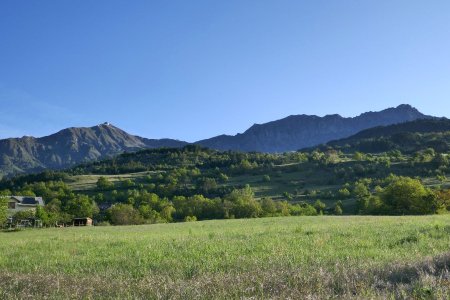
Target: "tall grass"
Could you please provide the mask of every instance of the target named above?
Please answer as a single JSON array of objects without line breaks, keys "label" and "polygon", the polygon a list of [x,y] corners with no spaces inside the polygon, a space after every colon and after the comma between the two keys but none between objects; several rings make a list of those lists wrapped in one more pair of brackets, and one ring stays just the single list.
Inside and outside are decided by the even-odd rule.
[{"label": "tall grass", "polygon": [[229,220],[138,226],[74,228],[35,230],[0,234],[0,298],[119,298],[205,298],[326,298],[330,297],[381,298],[391,296],[399,298],[425,297],[450,298],[450,255],[450,216],[400,217],[300,217]]}]

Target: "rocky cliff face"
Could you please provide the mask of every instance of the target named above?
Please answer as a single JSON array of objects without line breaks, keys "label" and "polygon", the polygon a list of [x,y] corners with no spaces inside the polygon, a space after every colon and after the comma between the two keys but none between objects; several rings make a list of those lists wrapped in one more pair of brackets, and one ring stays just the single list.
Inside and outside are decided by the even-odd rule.
[{"label": "rocky cliff face", "polygon": [[222,135],[196,143],[206,147],[221,150],[257,151],[264,152],[281,152],[292,151],[325,143],[334,140],[350,136],[362,130],[377,126],[394,124],[426,118],[430,118],[409,105],[401,105],[395,108],[391,108],[378,112],[371,112],[365,113],[353,118],[345,118],[338,115],[329,115],[322,117],[307,115],[295,115],[279,120],[263,124],[255,124],[243,133],[232,136]]},{"label": "rocky cliff face", "polygon": [[90,161],[113,156],[126,151],[134,151],[146,148],[173,147],[180,147],[188,143],[175,140],[166,139],[158,140],[147,139],[131,135],[120,129],[109,124],[104,124],[87,128],[68,128],[52,135],[40,138],[28,137],[8,139],[0,140],[0,169],[1,175],[6,175],[39,171],[46,169],[57,169],[66,168],[83,162]]}]

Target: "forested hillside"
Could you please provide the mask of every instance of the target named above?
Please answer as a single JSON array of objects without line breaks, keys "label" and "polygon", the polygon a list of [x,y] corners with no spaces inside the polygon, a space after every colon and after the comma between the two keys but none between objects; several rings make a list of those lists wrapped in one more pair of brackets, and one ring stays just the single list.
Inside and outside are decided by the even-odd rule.
[{"label": "forested hillside", "polygon": [[325,145],[318,148],[323,149],[335,149],[350,153],[357,151],[372,153],[377,153],[391,151],[400,151],[406,153],[412,154],[419,151],[423,151],[430,149],[440,153],[446,153],[450,151],[450,120],[445,118],[439,119],[426,119],[386,126],[377,127],[362,131],[348,138],[343,139],[330,142]]},{"label": "forested hillside", "polygon": [[212,219],[296,215],[337,214],[430,214],[446,212],[450,207],[449,181],[446,176],[449,170],[449,161],[447,148],[429,142],[433,140],[446,141],[447,132],[423,132],[395,133],[415,136],[414,147],[395,147],[380,151],[363,152],[359,145],[366,139],[354,139],[354,146],[333,144],[315,149],[281,154],[249,153],[229,151],[223,152],[191,145],[180,148],[149,149],[120,155],[111,159],[81,165],[65,171],[49,171],[38,174],[21,176],[1,181],[0,186],[3,195],[17,194],[42,196],[47,202],[45,209],[40,209],[37,214],[49,224],[56,222],[68,222],[73,217],[91,216],[98,222],[117,224],[133,224]]}]

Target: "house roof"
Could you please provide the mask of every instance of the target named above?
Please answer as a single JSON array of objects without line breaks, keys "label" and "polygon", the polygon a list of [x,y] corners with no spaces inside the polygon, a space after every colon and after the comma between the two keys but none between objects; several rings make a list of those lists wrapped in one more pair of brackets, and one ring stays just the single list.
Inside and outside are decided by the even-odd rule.
[{"label": "house roof", "polygon": [[43,197],[38,197],[20,196],[10,196],[10,199],[15,200],[18,204],[23,205],[28,205],[32,206],[39,205],[44,206],[44,202],[42,198]]},{"label": "house roof", "polygon": [[22,204],[38,204],[39,202],[34,198],[28,197],[24,197],[22,200]]}]

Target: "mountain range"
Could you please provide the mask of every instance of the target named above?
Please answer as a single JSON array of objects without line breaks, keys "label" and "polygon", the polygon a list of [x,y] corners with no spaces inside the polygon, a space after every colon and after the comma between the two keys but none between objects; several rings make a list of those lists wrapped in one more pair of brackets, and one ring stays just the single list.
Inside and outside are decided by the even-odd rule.
[{"label": "mountain range", "polygon": [[390,108],[377,112],[368,112],[355,117],[346,118],[336,114],[320,117],[313,115],[295,115],[289,116],[283,119],[263,124],[255,124],[242,134],[238,134],[234,136],[224,135],[219,136],[197,142],[197,144],[213,149],[224,150],[229,150],[267,152],[280,152],[293,151],[325,143],[329,141],[348,137],[361,131],[372,127],[402,123],[419,119],[432,118],[421,113],[416,109],[409,105],[404,104],[394,108]]},{"label": "mountain range", "polygon": [[170,139],[148,139],[132,135],[108,123],[104,123],[93,127],[69,128],[60,131],[54,134],[40,138],[28,137],[4,139],[0,141],[0,175],[6,175],[20,173],[38,172],[47,169],[60,169],[69,167],[81,163],[114,156],[120,153],[136,151],[145,148],[178,147],[186,145],[188,143]]},{"label": "mountain range", "polygon": [[[68,128],[48,136],[39,138],[30,137],[14,138],[0,140],[0,176],[41,171],[47,169],[58,169],[67,168],[85,162],[111,157],[123,152],[130,152],[146,148],[175,147],[181,147],[189,143],[183,141],[168,139],[148,139],[130,134],[108,123],[92,127]],[[377,112],[368,112],[352,118],[346,118],[339,115],[329,115],[322,117],[311,115],[295,115],[279,120],[263,124],[255,124],[243,133],[234,136],[222,135],[194,143],[213,149],[224,150],[271,152],[283,152],[296,150],[326,143],[333,140],[349,137],[363,130],[378,126],[384,126],[422,119],[433,118],[423,114],[409,105],[404,104],[394,108],[390,108]]]}]

